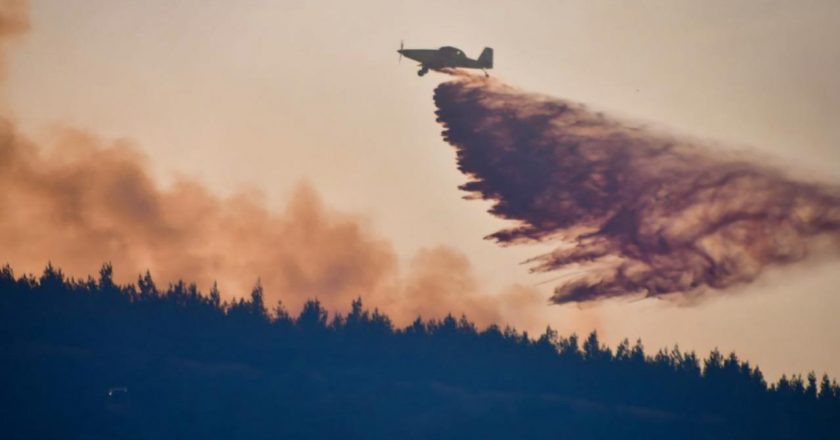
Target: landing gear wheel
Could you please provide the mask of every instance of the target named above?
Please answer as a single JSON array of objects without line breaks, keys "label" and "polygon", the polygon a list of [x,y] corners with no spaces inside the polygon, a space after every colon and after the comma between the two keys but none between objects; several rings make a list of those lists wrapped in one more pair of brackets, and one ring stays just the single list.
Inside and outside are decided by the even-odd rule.
[{"label": "landing gear wheel", "polygon": [[417,72],[418,76],[423,76],[430,71],[429,70],[429,69],[425,67],[423,67]]}]

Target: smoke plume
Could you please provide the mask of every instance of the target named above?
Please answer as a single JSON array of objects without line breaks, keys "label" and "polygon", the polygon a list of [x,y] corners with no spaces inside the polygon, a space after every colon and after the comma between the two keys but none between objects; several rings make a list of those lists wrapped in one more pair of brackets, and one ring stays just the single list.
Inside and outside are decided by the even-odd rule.
[{"label": "smoke plume", "polygon": [[557,286],[551,301],[559,304],[641,294],[652,297],[678,293],[693,296],[710,289],[724,289],[755,280],[768,266],[789,264],[809,257],[819,243],[837,251],[840,237],[840,192],[836,186],[797,181],[757,161],[715,151],[702,143],[622,122],[573,102],[523,92],[494,80],[457,74],[461,78],[441,84],[435,91],[438,121],[444,126],[443,137],[456,148],[459,169],[471,179],[461,187],[473,197],[495,202],[490,213],[518,224],[487,237],[503,244],[559,239],[562,243],[555,251],[532,259],[532,271],[543,272],[574,268],[574,276]]},{"label": "smoke plume", "polygon": [[[506,307],[518,307],[516,325],[527,326],[545,301],[534,289],[514,286],[498,294],[483,294],[467,258],[456,250],[443,246],[420,250],[404,273],[392,244],[368,228],[364,217],[336,212],[325,207],[314,188],[300,184],[283,212],[269,211],[259,194],[243,193],[225,199],[213,194],[196,181],[181,179],[166,189],[155,182],[148,168],[147,159],[127,141],[107,142],[90,133],[70,128],[57,133],[50,145],[39,145],[17,130],[12,121],[0,119],[0,264],[7,263],[19,271],[38,272],[50,261],[70,276],[83,277],[96,272],[105,261],[114,265],[118,282],[131,282],[148,269],[160,286],[183,279],[206,290],[216,281],[227,299],[246,295],[259,278],[270,306],[279,299],[294,313],[308,299],[318,298],[329,310],[347,310],[353,298],[362,297],[368,307],[380,307],[399,323],[408,323],[420,314],[427,318],[464,313],[480,325],[503,322]],[[27,2],[17,0],[0,0],[0,46],[28,29]]]},{"label": "smoke plume", "polygon": [[25,33],[29,28],[28,10],[29,12],[28,0],[3,0],[0,4],[0,41],[5,42],[6,39]]},{"label": "smoke plume", "polygon": [[541,307],[544,300],[535,290],[522,287],[496,294],[482,294],[467,257],[452,248],[436,247],[419,251],[404,274],[391,243],[371,231],[361,216],[334,212],[324,206],[314,189],[303,183],[297,188],[283,213],[268,210],[259,195],[244,193],[222,199],[195,182],[182,179],[167,189],[157,186],[150,174],[144,157],[124,141],[107,144],[88,133],[67,130],[59,135],[54,145],[38,146],[16,132],[11,122],[0,120],[0,264],[7,262],[19,270],[38,271],[49,261],[73,276],[95,273],[103,262],[112,261],[120,281],[129,282],[148,269],[160,284],[186,279],[206,289],[216,280],[227,298],[245,295],[259,277],[269,301],[281,300],[294,312],[307,299],[317,298],[330,310],[346,309],[353,298],[362,297],[369,306],[385,310],[399,323],[411,322],[419,313],[428,318],[463,313],[482,325],[503,321],[503,309],[513,305],[526,311]]},{"label": "smoke plume", "polygon": [[29,28],[28,9],[28,0],[0,0],[0,74],[1,76],[4,68],[4,52],[7,41],[26,32]]}]

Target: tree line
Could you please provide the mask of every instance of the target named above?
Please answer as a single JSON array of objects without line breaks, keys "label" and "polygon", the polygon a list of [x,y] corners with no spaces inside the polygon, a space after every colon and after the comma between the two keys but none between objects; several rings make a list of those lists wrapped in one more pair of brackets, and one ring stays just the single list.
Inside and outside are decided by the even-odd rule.
[{"label": "tree line", "polygon": [[160,289],[148,272],[132,284],[119,285],[113,281],[113,268],[106,263],[97,278],[71,279],[49,264],[40,276],[14,274],[9,265],[0,269],[0,326],[3,357],[0,425],[9,438],[357,438],[614,438],[840,438],[840,386],[826,375],[790,375],[769,384],[759,368],[731,353],[727,355],[714,350],[705,358],[675,347],[648,354],[641,341],[622,341],[614,350],[602,344],[595,331],[584,338],[560,335],[552,328],[533,336],[510,327],[490,326],[479,330],[466,316],[424,320],[419,317],[409,326],[396,327],[385,313],[365,308],[361,298],[352,301],[348,312],[330,315],[316,299],[308,301],[295,317],[279,302],[269,308],[259,282],[247,298],[224,302],[216,285],[205,295],[193,284],[179,282]]}]

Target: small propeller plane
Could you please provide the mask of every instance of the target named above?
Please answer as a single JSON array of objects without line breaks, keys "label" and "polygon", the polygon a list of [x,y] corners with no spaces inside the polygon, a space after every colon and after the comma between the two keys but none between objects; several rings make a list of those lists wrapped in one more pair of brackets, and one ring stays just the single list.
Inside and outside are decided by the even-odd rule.
[{"label": "small propeller plane", "polygon": [[486,69],[493,69],[493,48],[485,47],[477,59],[472,59],[466,56],[464,52],[457,48],[449,46],[440,47],[439,49],[405,49],[401,41],[399,52],[401,61],[403,56],[419,62],[421,67],[417,74],[421,77],[431,70],[439,70],[445,68],[462,68],[481,69],[487,75]]}]

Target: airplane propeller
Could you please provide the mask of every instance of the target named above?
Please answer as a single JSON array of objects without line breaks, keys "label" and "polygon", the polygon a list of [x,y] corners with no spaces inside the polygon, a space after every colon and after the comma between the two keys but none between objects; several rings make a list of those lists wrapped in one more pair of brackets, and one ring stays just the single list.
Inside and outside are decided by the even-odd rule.
[{"label": "airplane propeller", "polygon": [[400,43],[399,56],[398,63],[401,64],[401,61],[403,57],[401,50],[402,51],[404,47],[403,42],[403,40],[402,39]]}]

